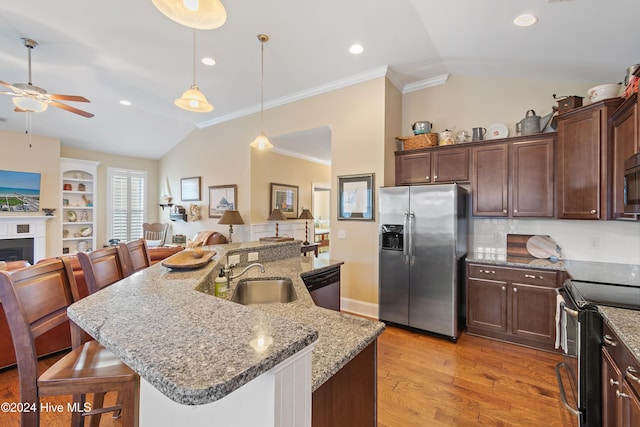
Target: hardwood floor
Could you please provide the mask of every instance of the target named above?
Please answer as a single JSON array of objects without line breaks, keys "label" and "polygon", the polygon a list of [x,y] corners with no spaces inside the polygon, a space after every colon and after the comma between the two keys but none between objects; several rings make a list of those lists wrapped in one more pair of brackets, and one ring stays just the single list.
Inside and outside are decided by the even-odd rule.
[{"label": "hardwood floor", "polygon": [[561,359],[560,355],[531,349],[465,334],[456,343],[388,326],[378,340],[378,427],[445,426],[538,426],[574,427],[572,419],[559,401],[554,366]]},{"label": "hardwood floor", "polygon": [[[559,400],[553,365],[560,361],[559,355],[463,334],[457,343],[388,326],[378,340],[378,427],[500,426],[534,426],[573,427],[573,422]],[[18,402],[17,369],[0,371],[0,402]],[[49,427],[68,426],[70,422],[70,413],[43,413],[41,425]],[[19,427],[19,414],[0,412],[0,427]],[[43,402],[66,405],[71,397],[44,397]],[[113,427],[121,425],[108,414],[102,417],[101,426]],[[60,357],[55,356],[40,361],[43,370]]]}]

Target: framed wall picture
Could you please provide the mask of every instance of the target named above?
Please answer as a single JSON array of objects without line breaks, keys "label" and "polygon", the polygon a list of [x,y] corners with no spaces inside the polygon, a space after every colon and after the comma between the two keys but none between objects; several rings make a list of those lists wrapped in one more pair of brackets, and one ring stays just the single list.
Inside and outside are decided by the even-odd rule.
[{"label": "framed wall picture", "polygon": [[181,201],[201,201],[200,183],[201,177],[190,177],[188,178],[181,178]]},{"label": "framed wall picture", "polygon": [[299,187],[285,184],[271,183],[271,199],[269,213],[278,207],[288,219],[296,219],[298,216],[298,195]]},{"label": "framed wall picture", "polygon": [[374,199],[374,173],[369,174],[338,176],[338,220],[350,220],[375,221],[374,208],[375,210]]},{"label": "framed wall picture", "polygon": [[237,185],[231,185],[209,186],[209,218],[221,218],[225,210],[237,210]]}]

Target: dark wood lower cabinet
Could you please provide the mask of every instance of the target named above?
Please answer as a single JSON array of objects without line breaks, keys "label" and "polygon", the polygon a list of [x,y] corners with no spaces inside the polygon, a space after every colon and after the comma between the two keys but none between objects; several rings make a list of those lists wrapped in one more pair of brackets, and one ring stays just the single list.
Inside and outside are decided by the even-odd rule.
[{"label": "dark wood lower cabinet", "polygon": [[561,286],[563,275],[559,272],[551,270],[499,267],[494,265],[469,263],[467,279],[467,329],[470,333],[555,352],[555,323],[556,289]]},{"label": "dark wood lower cabinet", "polygon": [[374,341],[312,394],[312,427],[333,427],[337,426],[360,427],[371,427],[376,426],[377,418],[376,400],[377,396],[376,369],[376,347],[377,341]]},{"label": "dark wood lower cabinet", "polygon": [[640,365],[633,354],[617,335],[609,325],[605,322],[603,326],[603,338],[604,344],[601,352],[602,358],[602,371],[601,375],[602,393],[602,427],[635,427],[640,426]]}]

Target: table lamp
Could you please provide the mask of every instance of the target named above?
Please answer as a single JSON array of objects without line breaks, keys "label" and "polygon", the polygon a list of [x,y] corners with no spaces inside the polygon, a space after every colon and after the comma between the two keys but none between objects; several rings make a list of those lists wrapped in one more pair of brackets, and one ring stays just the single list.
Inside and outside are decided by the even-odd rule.
[{"label": "table lamp", "polygon": [[225,210],[221,218],[218,223],[220,224],[229,225],[229,237],[228,242],[232,244],[233,225],[238,225],[245,224],[238,210]]},{"label": "table lamp", "polygon": [[268,220],[276,221],[276,230],[275,237],[279,237],[278,234],[278,221],[282,221],[287,219],[286,218],[284,214],[281,210],[276,208],[272,210],[271,214],[269,215]]},{"label": "table lamp", "polygon": [[299,217],[299,219],[305,219],[305,240],[302,245],[308,245],[310,244],[308,240],[308,222],[307,220],[311,219],[315,219],[314,218],[309,209],[305,208],[304,207]]}]

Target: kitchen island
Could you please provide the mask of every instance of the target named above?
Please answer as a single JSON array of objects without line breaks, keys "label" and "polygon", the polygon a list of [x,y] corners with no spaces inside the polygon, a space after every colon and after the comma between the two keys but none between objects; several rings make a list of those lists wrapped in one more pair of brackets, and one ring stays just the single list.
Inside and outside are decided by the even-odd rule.
[{"label": "kitchen island", "polygon": [[[342,263],[300,256],[300,242],[284,243],[251,242],[208,247],[217,253],[205,267],[193,270],[171,270],[158,263],[72,305],[69,309],[69,318],[109,349],[141,376],[141,425],[170,425],[174,422],[208,425],[214,415],[218,423],[223,419],[233,420],[233,425],[283,425],[287,419],[295,425],[310,425],[311,394],[355,358],[362,350],[371,346],[384,328],[383,324],[315,307],[299,274],[333,267]],[[297,299],[291,303],[244,306],[210,295],[215,277],[230,254],[240,255],[240,267],[248,263],[247,255],[255,252],[267,272],[251,269],[244,277],[232,281],[232,288],[239,279],[287,277],[294,283]],[[178,411],[180,419],[171,421],[169,417]],[[251,410],[242,407],[251,398]]]}]

